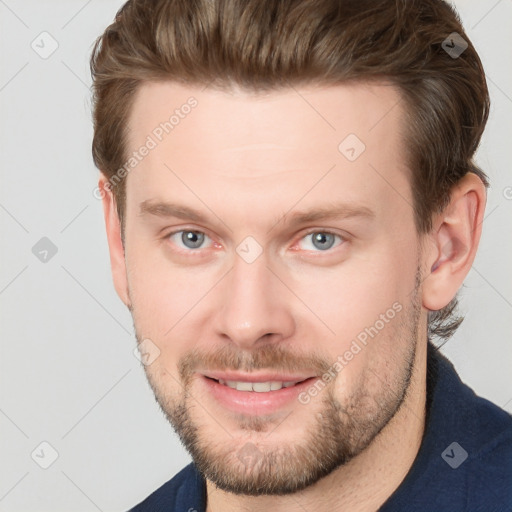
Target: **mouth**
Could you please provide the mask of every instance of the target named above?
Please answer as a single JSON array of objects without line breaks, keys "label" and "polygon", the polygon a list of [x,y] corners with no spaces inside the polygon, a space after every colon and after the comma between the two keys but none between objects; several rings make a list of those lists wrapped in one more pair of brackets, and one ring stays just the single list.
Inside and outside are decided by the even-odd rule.
[{"label": "mouth", "polygon": [[291,387],[311,379],[312,378],[306,378],[301,380],[291,381],[278,381],[272,380],[260,382],[260,381],[255,382],[245,381],[227,380],[221,378],[217,379],[205,376],[207,378],[235,390],[245,392],[254,392],[261,393],[281,390],[283,388]]},{"label": "mouth", "polygon": [[210,373],[208,375],[202,374],[198,375],[203,394],[211,397],[215,403],[232,412],[253,416],[272,414],[301,404],[298,399],[301,392],[303,392],[317,380],[318,376],[298,376],[270,374],[263,375],[249,374],[220,374],[214,375]]}]

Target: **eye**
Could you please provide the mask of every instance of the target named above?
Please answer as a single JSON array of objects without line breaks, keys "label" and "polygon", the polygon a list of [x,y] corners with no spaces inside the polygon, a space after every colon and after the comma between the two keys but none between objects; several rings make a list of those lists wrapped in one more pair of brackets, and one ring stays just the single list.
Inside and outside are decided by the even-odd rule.
[{"label": "eye", "polygon": [[329,249],[333,248],[336,238],[337,238],[341,241],[336,246],[342,244],[344,240],[340,235],[327,231],[314,231],[309,233],[304,237],[301,240],[309,241],[303,249],[308,250],[318,250],[322,252],[328,251]]},{"label": "eye", "polygon": [[199,231],[191,230],[181,230],[169,234],[166,238],[170,240],[174,243],[180,248],[191,249],[197,249],[201,247],[205,240],[210,238],[204,233]]},{"label": "eye", "polygon": [[[300,239],[298,244],[300,249],[318,252],[325,252],[333,248],[342,244],[345,240],[340,235],[327,231],[320,231],[316,230],[309,233]],[[207,239],[211,241],[209,236],[200,231],[194,230],[180,230],[168,234],[165,238],[173,243],[184,252],[200,252],[193,249],[205,249],[203,245]],[[336,245],[336,238],[340,241]]]}]

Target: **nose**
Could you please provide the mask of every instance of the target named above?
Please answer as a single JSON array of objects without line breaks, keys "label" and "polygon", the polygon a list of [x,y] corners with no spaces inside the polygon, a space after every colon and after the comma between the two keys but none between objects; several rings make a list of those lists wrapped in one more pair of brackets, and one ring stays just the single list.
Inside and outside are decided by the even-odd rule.
[{"label": "nose", "polygon": [[278,341],[292,336],[295,328],[294,318],[292,312],[292,294],[268,266],[264,253],[255,261],[248,263],[236,255],[232,269],[223,281],[221,297],[222,303],[217,311],[216,322],[216,330],[219,337],[227,338],[242,349],[250,349],[262,344]]}]

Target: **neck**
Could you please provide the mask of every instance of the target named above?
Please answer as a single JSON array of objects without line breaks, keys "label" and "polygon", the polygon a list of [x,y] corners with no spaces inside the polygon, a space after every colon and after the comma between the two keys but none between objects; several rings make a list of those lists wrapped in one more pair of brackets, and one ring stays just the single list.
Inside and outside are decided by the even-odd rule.
[{"label": "neck", "polygon": [[243,510],[254,512],[271,510],[277,512],[302,512],[306,509],[310,512],[374,512],[388,499],[399,486],[410,469],[419,450],[424,432],[426,395],[426,356],[427,344],[425,340],[420,340],[417,347],[415,365],[409,389],[405,400],[397,413],[365,450],[349,462],[308,488],[292,495],[280,496],[239,496],[220,490],[207,480],[207,512],[232,512]]}]

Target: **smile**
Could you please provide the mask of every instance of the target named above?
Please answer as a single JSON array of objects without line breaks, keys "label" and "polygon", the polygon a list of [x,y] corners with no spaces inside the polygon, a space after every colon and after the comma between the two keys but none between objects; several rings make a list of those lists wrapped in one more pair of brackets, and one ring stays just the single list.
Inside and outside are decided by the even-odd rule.
[{"label": "smile", "polygon": [[218,382],[223,385],[227,386],[238,391],[245,391],[264,392],[277,391],[283,388],[289,387],[293,386],[302,381],[278,381],[256,382],[234,381],[222,379],[218,379]]},{"label": "smile", "polygon": [[253,375],[249,381],[249,374],[229,375],[213,375],[209,371],[210,375],[199,375],[199,382],[204,392],[208,395],[221,407],[236,413],[254,416],[276,413],[297,405],[299,394],[313,384],[317,377],[284,375]]}]

